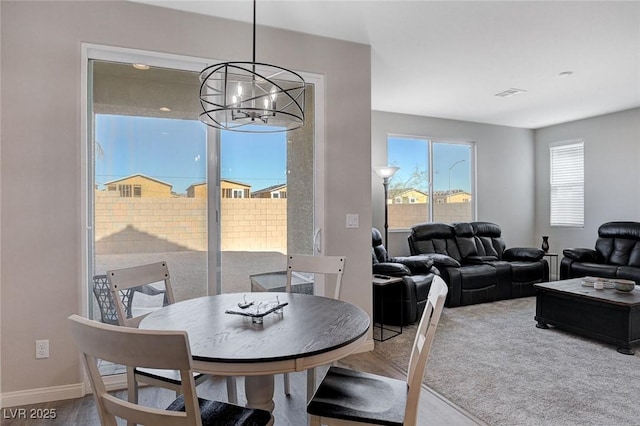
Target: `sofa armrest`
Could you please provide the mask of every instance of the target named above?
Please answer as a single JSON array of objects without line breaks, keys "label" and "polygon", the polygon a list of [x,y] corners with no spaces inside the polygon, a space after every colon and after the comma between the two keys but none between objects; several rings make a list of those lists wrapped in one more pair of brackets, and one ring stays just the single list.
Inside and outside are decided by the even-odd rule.
[{"label": "sofa armrest", "polygon": [[544,256],[545,252],[541,249],[537,248],[523,247],[516,247],[505,250],[503,254],[503,260],[508,261],[529,261],[533,262],[541,260]]},{"label": "sofa armrest", "polygon": [[375,274],[379,274],[397,277],[411,275],[411,270],[405,265],[398,263],[386,262],[379,263],[373,264],[372,271]]},{"label": "sofa armrest", "polygon": [[403,257],[395,257],[391,259],[392,262],[397,263],[404,265],[410,269],[412,274],[429,273],[435,261],[430,257],[426,255],[413,255],[415,256]]},{"label": "sofa armrest", "polygon": [[598,254],[595,250],[591,249],[583,248],[569,248],[563,250],[563,255],[568,258],[574,261],[584,262],[601,263]]},{"label": "sofa armrest", "polygon": [[461,267],[461,264],[455,259],[447,255],[433,253],[435,254],[425,254],[425,256],[433,260],[433,266],[438,267]]}]

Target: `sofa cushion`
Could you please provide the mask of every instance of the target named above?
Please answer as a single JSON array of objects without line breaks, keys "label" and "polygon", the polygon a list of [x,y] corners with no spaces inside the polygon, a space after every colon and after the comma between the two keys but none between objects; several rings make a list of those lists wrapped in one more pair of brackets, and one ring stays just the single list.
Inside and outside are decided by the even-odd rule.
[{"label": "sofa cushion", "polygon": [[480,289],[496,285],[497,279],[496,268],[490,265],[471,265],[469,266],[464,266],[459,268],[459,272],[461,276],[462,289]]},{"label": "sofa cushion", "polygon": [[474,236],[474,230],[470,223],[457,223],[453,225],[454,231],[456,235],[455,238],[458,248],[460,255],[463,259],[473,256],[479,255],[476,245],[476,240]]}]

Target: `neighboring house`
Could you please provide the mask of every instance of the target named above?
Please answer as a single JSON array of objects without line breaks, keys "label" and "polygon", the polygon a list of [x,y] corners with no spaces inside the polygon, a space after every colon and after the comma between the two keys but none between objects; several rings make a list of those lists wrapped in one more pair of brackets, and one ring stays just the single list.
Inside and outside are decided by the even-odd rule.
[{"label": "neighboring house", "polygon": [[424,204],[428,202],[428,194],[413,188],[403,188],[399,189],[391,190],[387,202],[389,204]]},{"label": "neighboring house", "polygon": [[251,186],[247,184],[240,182],[230,180],[226,179],[221,179],[221,198],[250,198],[250,194]]},{"label": "neighboring house", "polygon": [[187,190],[187,197],[190,198],[207,198],[208,190],[207,184],[206,182],[202,182],[202,183],[193,184],[188,187]]},{"label": "neighboring house", "polygon": [[130,198],[133,197],[137,198],[146,197],[173,197],[172,185],[154,178],[140,174],[136,174],[130,176],[104,183],[105,191],[120,197]]},{"label": "neighboring house", "polygon": [[434,203],[467,203],[471,202],[471,194],[465,191],[458,189],[447,191],[438,191],[434,192]]},{"label": "neighboring house", "polygon": [[275,185],[253,192],[251,195],[252,198],[269,198],[276,199],[280,198],[287,199],[287,184],[280,184],[279,185]]}]

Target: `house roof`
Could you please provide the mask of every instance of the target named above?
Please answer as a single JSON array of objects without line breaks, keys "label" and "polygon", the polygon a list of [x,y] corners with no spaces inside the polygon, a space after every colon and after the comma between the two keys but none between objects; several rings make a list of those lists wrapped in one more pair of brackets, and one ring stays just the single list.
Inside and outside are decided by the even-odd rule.
[{"label": "house roof", "polygon": [[155,178],[142,174],[135,174],[133,175],[132,175],[121,178],[107,182],[104,183],[104,185],[107,185],[119,182],[130,179],[135,177],[139,177],[156,182],[169,187],[172,188],[173,185]]},{"label": "house roof", "polygon": [[263,193],[270,193],[274,191],[282,189],[287,187],[287,184],[276,184],[278,185],[274,185],[252,192],[252,195],[255,195]]},{"label": "house roof", "polygon": [[252,186],[249,184],[238,181],[236,181],[228,179],[221,179],[221,182],[226,182],[242,186],[249,188]]},{"label": "house roof", "polygon": [[389,196],[392,197],[402,196],[408,193],[412,192],[416,192],[425,196],[428,196],[428,194],[420,190],[413,188],[403,188],[399,189],[395,189],[389,190]]}]

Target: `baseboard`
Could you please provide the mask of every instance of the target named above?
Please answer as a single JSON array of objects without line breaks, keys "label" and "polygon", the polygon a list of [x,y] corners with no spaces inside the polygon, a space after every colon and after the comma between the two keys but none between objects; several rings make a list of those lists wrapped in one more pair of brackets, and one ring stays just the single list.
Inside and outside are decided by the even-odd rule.
[{"label": "baseboard", "polygon": [[70,399],[83,397],[86,393],[86,387],[84,383],[77,383],[75,384],[57,386],[45,388],[40,388],[11,392],[3,393],[0,398],[2,408],[7,407],[11,407],[35,404],[60,400]]}]

